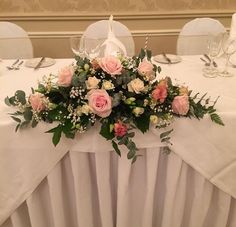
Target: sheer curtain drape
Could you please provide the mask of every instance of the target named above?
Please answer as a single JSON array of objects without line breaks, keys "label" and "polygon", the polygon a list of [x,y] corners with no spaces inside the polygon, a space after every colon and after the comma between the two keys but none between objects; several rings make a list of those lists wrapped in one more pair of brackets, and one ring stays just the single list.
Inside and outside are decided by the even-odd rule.
[{"label": "sheer curtain drape", "polygon": [[157,148],[152,148],[139,151],[142,155],[133,166],[126,158],[125,155],[120,158],[113,152],[91,153],[69,152],[54,168],[49,174],[40,184],[27,200],[15,211],[1,227],[116,227],[228,227],[232,227],[236,226],[236,204],[235,199],[220,190],[210,183],[193,169],[172,152],[169,156],[165,154]]}]

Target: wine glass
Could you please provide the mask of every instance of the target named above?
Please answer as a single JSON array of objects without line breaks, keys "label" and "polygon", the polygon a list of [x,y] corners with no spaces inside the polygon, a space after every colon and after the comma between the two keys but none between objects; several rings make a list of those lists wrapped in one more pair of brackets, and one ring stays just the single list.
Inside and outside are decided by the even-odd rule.
[{"label": "wine glass", "polygon": [[87,54],[85,46],[85,38],[82,36],[75,35],[75,36],[70,37],[70,45],[71,49],[76,56],[79,56],[83,58],[87,57]]},{"label": "wine glass", "polygon": [[236,38],[231,38],[228,33],[224,34],[222,42],[222,47],[224,54],[225,52],[226,57],[226,61],[224,70],[218,75],[225,77],[231,77],[234,75],[228,71],[228,68],[230,56],[236,52]]},{"label": "wine glass", "polygon": [[208,38],[207,45],[208,54],[210,61],[210,65],[203,69],[203,74],[205,77],[209,77],[212,78],[217,76],[218,74],[218,70],[214,65],[213,63],[215,58],[217,57],[221,49],[222,39],[223,34],[221,33],[217,34],[210,34]]},{"label": "wine glass", "polygon": [[99,57],[101,55],[101,51],[102,47],[101,46],[103,42],[103,40],[101,39],[96,39],[87,37],[86,40],[86,51],[89,59],[93,59]]}]

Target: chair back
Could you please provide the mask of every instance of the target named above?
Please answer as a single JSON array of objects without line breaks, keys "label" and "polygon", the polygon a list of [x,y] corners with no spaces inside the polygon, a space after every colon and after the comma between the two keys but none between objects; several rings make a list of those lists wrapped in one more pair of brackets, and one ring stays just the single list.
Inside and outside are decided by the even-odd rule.
[{"label": "chair back", "polygon": [[210,18],[197,18],[185,24],[181,30],[180,34],[179,34],[177,42],[177,54],[180,55],[198,55],[203,54],[207,52],[207,46],[209,38],[209,35],[213,34],[217,34],[226,32],[226,30],[224,26],[217,20]]},{"label": "chair back", "polygon": [[[95,48],[100,45],[106,40],[108,36],[109,26],[109,20],[101,20],[99,21],[94,23],[88,26],[83,35],[85,46],[92,46]],[[131,33],[129,29],[123,24],[117,21],[112,20],[112,26],[113,32],[116,38],[121,42],[122,42],[126,50],[128,56],[133,56],[135,53],[135,47],[133,38]],[[102,57],[103,52],[101,52],[99,57]]]},{"label": "chair back", "polygon": [[9,22],[0,22],[0,58],[5,59],[10,59],[23,58],[28,59],[33,57],[33,49],[31,41],[28,36],[27,32],[17,25],[13,23]]}]

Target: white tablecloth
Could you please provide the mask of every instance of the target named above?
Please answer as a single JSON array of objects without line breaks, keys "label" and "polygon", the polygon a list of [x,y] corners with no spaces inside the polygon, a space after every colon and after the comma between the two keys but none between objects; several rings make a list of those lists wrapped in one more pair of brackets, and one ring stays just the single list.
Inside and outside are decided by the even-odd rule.
[{"label": "white tablecloth", "polygon": [[[75,152],[106,152],[112,150],[111,145],[98,135],[96,129],[91,130],[74,140],[63,139],[58,147],[54,148],[51,142],[51,135],[42,133],[50,127],[45,124],[40,124],[36,129],[29,129],[16,133],[14,132],[15,122],[6,114],[13,111],[2,102],[7,95],[12,96],[16,90],[21,89],[29,93],[31,87],[35,87],[38,79],[49,73],[56,73],[62,67],[71,63],[73,59],[57,59],[56,64],[54,66],[36,71],[30,68],[24,68],[18,71],[7,71],[5,66],[11,63],[11,61],[3,61],[0,65],[0,174],[0,223],[4,221],[32,192],[39,183],[65,154],[68,150]],[[223,78],[219,77],[212,79],[203,77],[201,72],[203,65],[198,56],[184,56],[182,63],[171,65],[162,65],[162,72],[160,76],[170,76],[175,81],[180,84],[184,83],[192,89],[203,94],[206,92],[213,97],[222,96],[217,104],[218,111],[226,125],[223,127],[213,124],[208,117],[201,121],[186,119],[177,119],[173,125],[174,131],[172,137],[173,146],[172,150],[182,158],[187,163],[202,174],[208,180],[222,190],[236,198],[236,186],[235,182],[236,164],[236,154],[235,150],[236,146],[235,134],[236,118],[236,76],[231,78]],[[153,130],[144,136],[139,133],[136,134],[135,140],[139,148],[150,148],[162,146],[159,140],[159,131]],[[233,69],[236,75],[236,69]]]}]

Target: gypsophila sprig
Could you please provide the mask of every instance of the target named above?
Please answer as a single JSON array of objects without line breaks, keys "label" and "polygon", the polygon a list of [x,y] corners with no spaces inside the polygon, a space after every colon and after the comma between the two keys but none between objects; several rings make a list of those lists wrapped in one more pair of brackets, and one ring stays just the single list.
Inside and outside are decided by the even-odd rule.
[{"label": "gypsophila sprig", "polygon": [[[146,53],[143,49],[138,57],[110,56],[89,60],[91,59],[76,57],[77,62],[76,65],[67,66],[60,70],[58,75],[50,75],[43,78],[36,89],[32,89],[32,93],[27,98],[24,91],[16,90],[15,96],[5,98],[6,105],[18,107],[18,110],[10,116],[17,122],[16,131],[20,128],[25,128],[28,124],[35,128],[40,121],[51,123],[55,121],[58,125],[46,132],[54,134],[52,140],[55,146],[59,143],[62,134],[69,138],[74,138],[76,133],[83,133],[90,129],[98,120],[101,124],[100,135],[111,142],[114,149],[119,156],[122,155],[119,147],[123,145],[128,148],[127,158],[136,161],[138,148],[132,139],[135,136],[134,129],[138,129],[145,134],[149,129],[150,125],[160,128],[164,128],[168,126],[173,122],[175,117],[194,117],[201,120],[208,113],[212,121],[223,126],[223,122],[216,112],[215,106],[216,100],[211,106],[209,98],[205,100],[206,94],[199,98],[199,94],[192,96],[192,92],[186,87],[173,85],[170,78],[158,79],[158,75],[162,69],[151,62],[151,51],[146,57]],[[171,145],[170,136],[172,129],[160,134],[161,141],[166,145]],[[164,150],[168,153],[170,150],[167,146]]]}]

